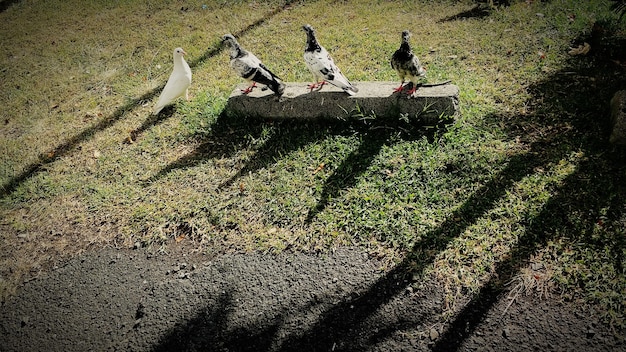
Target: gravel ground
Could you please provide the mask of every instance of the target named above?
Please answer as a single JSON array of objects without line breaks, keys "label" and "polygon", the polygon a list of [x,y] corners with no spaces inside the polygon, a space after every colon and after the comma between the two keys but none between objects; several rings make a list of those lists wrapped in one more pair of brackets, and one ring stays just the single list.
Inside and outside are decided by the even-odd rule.
[{"label": "gravel ground", "polygon": [[443,295],[436,283],[425,283],[417,288],[411,288],[401,275],[393,271],[381,272],[379,263],[357,249],[345,248],[323,256],[287,253],[276,256],[257,254],[224,255],[214,259],[179,254],[153,255],[141,250],[136,251],[108,249],[83,255],[55,268],[43,277],[27,282],[14,297],[0,307],[0,351],[403,351],[626,351],[623,339],[598,322],[593,314],[581,307],[551,299],[520,297],[509,306],[510,300],[502,293],[490,302],[473,301],[447,322],[441,322]]}]

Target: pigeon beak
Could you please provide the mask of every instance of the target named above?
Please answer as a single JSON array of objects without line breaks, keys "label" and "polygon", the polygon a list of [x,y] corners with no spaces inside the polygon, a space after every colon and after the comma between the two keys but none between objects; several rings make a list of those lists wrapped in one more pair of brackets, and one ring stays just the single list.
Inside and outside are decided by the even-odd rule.
[{"label": "pigeon beak", "polygon": [[183,50],[182,49],[181,53],[183,56],[188,54]]}]

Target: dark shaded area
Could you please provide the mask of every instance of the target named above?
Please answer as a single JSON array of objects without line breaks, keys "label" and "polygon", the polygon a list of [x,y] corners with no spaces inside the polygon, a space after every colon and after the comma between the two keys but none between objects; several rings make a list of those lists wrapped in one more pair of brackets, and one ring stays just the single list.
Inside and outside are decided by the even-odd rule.
[{"label": "dark shaded area", "polygon": [[436,126],[423,127],[420,122],[399,118],[374,118],[358,114],[345,120],[325,120],[304,122],[295,120],[266,121],[258,118],[238,116],[223,112],[207,133],[197,134],[194,138],[202,141],[193,152],[173,162],[145,181],[146,186],[158,180],[174,170],[192,167],[212,158],[232,156],[242,149],[250,148],[254,150],[254,155],[232,176],[220,184],[219,188],[230,187],[241,177],[274,164],[281,156],[302,148],[311,143],[334,136],[358,136],[360,145],[337,165],[330,165],[333,169],[331,176],[326,180],[317,205],[309,210],[306,220],[307,224],[343,191],[354,186],[360,177],[369,167],[383,146],[392,144],[402,140],[414,140],[426,137],[432,144],[437,136],[444,132],[451,121],[447,119]]},{"label": "dark shaded area", "polygon": [[473,2],[477,3],[473,8],[459,13],[455,15],[449,16],[439,20],[437,23],[442,23],[446,22],[462,20],[471,19],[479,19],[487,17],[492,13],[492,11],[499,7],[507,7],[511,5],[511,2],[508,0],[477,0]]},{"label": "dark shaded area", "polygon": [[[578,165],[576,171],[565,178],[537,216],[528,220],[528,229],[520,239],[518,245],[495,268],[495,275],[465,307],[436,343],[434,351],[457,351],[482,321],[489,311],[505,291],[504,283],[510,281],[524,264],[550,241],[565,233],[574,243],[580,243],[593,248],[611,247],[615,257],[613,264],[615,271],[624,275],[624,236],[626,205],[626,151],[622,147],[610,145],[607,137],[610,133],[609,118],[609,102],[614,92],[626,87],[626,72],[612,62],[616,53],[624,52],[607,34],[593,31],[589,37],[576,40],[595,42],[595,50],[589,57],[572,59],[571,67],[565,71],[569,74],[557,73],[532,87],[537,101],[543,101],[543,105],[535,106],[536,114],[532,116],[516,116],[506,117],[511,136],[522,136],[532,141],[530,153],[536,155],[558,154],[552,159],[567,158],[567,153],[581,153],[585,156]],[[607,229],[608,238],[594,238],[593,229],[599,224]],[[527,132],[533,130],[543,132],[539,139]],[[603,215],[604,209],[608,209],[607,216]],[[566,99],[561,95],[566,92]]]},{"label": "dark shaded area", "polygon": [[17,3],[21,0],[2,0],[4,1],[0,1],[0,13],[5,11],[6,10],[12,5]]},{"label": "dark shaded area", "polygon": [[215,350],[231,350],[230,346],[240,346],[240,351],[263,351],[268,350],[271,346],[273,337],[277,333],[280,322],[260,327],[259,330],[251,331],[236,330],[234,333],[225,333],[222,329],[227,323],[230,317],[231,307],[233,303],[230,291],[224,291],[218,299],[217,304],[208,307],[202,311],[194,319],[184,326],[172,331],[170,337],[174,337],[167,340],[153,349],[154,352],[178,351],[191,350],[199,350],[207,348],[207,338],[211,341],[210,347]]},{"label": "dark shaded area", "polygon": [[[451,242],[492,209],[516,183],[540,170],[549,169],[563,160],[572,159],[577,166],[574,172],[565,177],[562,182],[551,186],[553,195],[536,215],[526,219],[527,228],[518,243],[503,260],[497,263],[493,276],[452,320],[432,348],[436,351],[459,351],[505,291],[504,283],[510,281],[529,260],[550,241],[566,233],[570,240],[585,246],[600,248],[609,246],[615,254],[614,268],[623,275],[624,237],[621,231],[607,230],[604,237],[594,235],[596,225],[619,230],[625,228],[626,200],[626,150],[608,143],[609,125],[609,101],[615,91],[624,87],[626,75],[623,70],[601,53],[614,52],[596,46],[596,51],[587,57],[572,58],[569,66],[531,87],[533,98],[529,101],[531,113],[523,115],[494,115],[486,117],[486,123],[506,124],[509,138],[517,139],[528,145],[528,151],[509,158],[501,171],[474,193],[436,229],[422,235],[405,259],[372,285],[363,293],[340,302],[323,312],[311,328],[293,333],[279,345],[272,345],[267,341],[276,341],[279,321],[269,326],[257,326],[228,333],[221,331],[215,336],[200,336],[185,322],[173,333],[165,337],[159,346],[171,346],[174,340],[178,349],[227,349],[231,351],[251,350],[243,341],[249,336],[254,336],[254,351],[361,351],[371,349],[376,342],[388,339],[395,332],[410,328],[411,322],[400,322],[372,330],[369,320],[376,311],[402,293],[416,276],[420,275]],[[376,138],[367,134],[362,134],[363,142],[358,152],[352,153],[327,181],[317,208],[312,210],[310,216],[315,216],[340,190],[352,187],[355,181],[386,142],[384,133]],[[192,348],[184,342],[193,339],[202,343]],[[191,324],[201,321],[200,315]]]},{"label": "dark shaded area", "polygon": [[[137,98],[131,100],[93,126],[86,129],[70,138],[57,146],[51,151],[41,154],[38,161],[24,167],[24,171],[9,179],[9,181],[0,186],[0,197],[6,197],[12,193],[24,182],[33,176],[45,169],[45,166],[55,161],[71,152],[80,144],[90,139],[97,133],[110,127],[116,122],[124,117],[125,113],[146,101],[151,100],[161,92],[166,83],[163,84]],[[278,7],[235,34],[241,36],[246,34],[253,29],[261,25],[290,6],[293,1],[288,1],[282,6]],[[155,117],[151,116],[135,131],[131,132],[131,138],[134,138],[146,130],[172,116],[171,112],[165,112],[163,116],[159,115]],[[202,64],[207,60],[219,54],[223,49],[221,42],[215,47],[210,47],[203,55],[196,59],[189,62],[190,67],[193,68]],[[6,0],[0,3],[0,10],[5,10],[4,6],[8,7],[16,1],[10,0]]]},{"label": "dark shaded area", "polygon": [[488,17],[491,13],[491,9],[487,7],[479,5],[477,5],[470,9],[451,16],[446,17],[437,21],[439,23],[455,21],[467,19],[478,19]]}]

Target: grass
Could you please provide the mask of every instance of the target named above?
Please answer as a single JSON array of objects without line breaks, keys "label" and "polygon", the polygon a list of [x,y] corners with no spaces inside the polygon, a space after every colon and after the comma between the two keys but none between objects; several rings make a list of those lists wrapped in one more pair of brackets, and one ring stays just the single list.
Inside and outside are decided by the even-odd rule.
[{"label": "grass", "polygon": [[[417,280],[436,279],[448,289],[450,311],[464,295],[475,293],[488,284],[504,285],[513,282],[593,304],[608,323],[624,328],[625,183],[624,150],[608,144],[608,100],[623,83],[624,71],[606,58],[615,58],[613,43],[624,35],[606,1],[515,2],[512,6],[493,10],[485,17],[461,19],[454,16],[473,7],[468,2],[349,2],[209,2],[143,1],[39,2],[23,0],[0,13],[0,87],[3,110],[0,125],[0,184],[4,185],[0,205],[0,289],[6,298],[20,281],[63,259],[102,244],[130,247],[137,244],[165,251],[181,242],[207,253],[296,250],[324,252],[338,246],[358,246],[385,260],[387,268],[408,257],[415,262]],[[444,128],[399,128],[368,119],[358,122],[259,121],[222,115],[228,94],[240,80],[232,74],[218,38],[229,31],[287,82],[311,80],[301,58],[305,37],[299,26],[314,20],[320,42],[327,47],[345,74],[353,81],[397,80],[388,62],[403,29],[411,29],[413,48],[428,68],[429,82],[450,79],[461,88],[461,117]],[[149,112],[171,69],[171,48],[184,47],[194,74],[190,102],[180,101],[155,118]],[[584,57],[569,57],[569,46],[589,40],[596,52]]]}]

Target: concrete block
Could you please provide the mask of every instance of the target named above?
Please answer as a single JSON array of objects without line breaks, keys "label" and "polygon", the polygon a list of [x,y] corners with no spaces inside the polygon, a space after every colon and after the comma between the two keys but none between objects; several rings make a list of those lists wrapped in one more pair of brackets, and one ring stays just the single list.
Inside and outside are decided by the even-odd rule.
[{"label": "concrete block", "polygon": [[349,120],[366,116],[374,116],[378,118],[408,118],[412,123],[435,124],[442,122],[450,122],[459,112],[459,90],[458,86],[451,84],[429,87],[420,87],[414,95],[410,97],[405,92],[399,93],[392,92],[400,82],[353,82],[360,92],[352,96],[333,86],[327,84],[319,91],[310,92],[305,82],[286,83],[286,88],[283,96],[278,100],[269,89],[264,91],[259,87],[247,95],[242,94],[241,90],[245,88],[245,84],[238,85],[230,96],[225,111],[230,114],[259,117],[271,119],[300,119],[305,120],[331,118],[336,118]]}]

